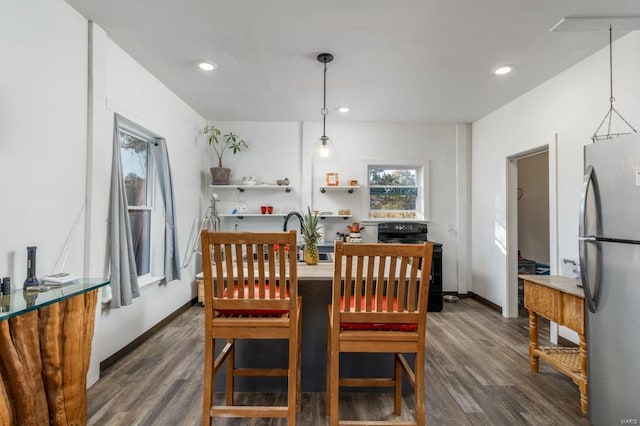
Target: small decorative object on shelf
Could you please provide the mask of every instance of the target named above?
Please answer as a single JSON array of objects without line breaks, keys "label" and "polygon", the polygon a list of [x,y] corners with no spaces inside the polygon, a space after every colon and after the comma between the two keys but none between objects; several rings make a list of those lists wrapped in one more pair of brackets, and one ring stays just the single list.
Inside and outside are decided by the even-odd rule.
[{"label": "small decorative object on shelf", "polygon": [[326,173],[326,185],[329,186],[338,186],[339,184],[339,175],[340,174],[331,172],[332,173]]},{"label": "small decorative object on shelf", "polygon": [[284,179],[280,179],[276,181],[276,184],[280,186],[288,186],[289,184],[290,183],[288,178],[286,176]]},{"label": "small decorative object on shelf", "polygon": [[36,276],[36,254],[37,246],[30,246],[26,248],[28,257],[27,262],[27,277],[24,283],[24,288],[35,286],[39,286],[39,282]]},{"label": "small decorative object on shelf", "polygon": [[222,135],[220,130],[212,125],[207,125],[202,131],[203,134],[207,135],[208,144],[213,147],[218,160],[218,166],[210,168],[213,184],[221,184],[225,185],[229,184],[229,180],[231,169],[222,166],[222,159],[225,151],[230,150],[234,155],[247,150],[248,148],[248,144],[232,132]]},{"label": "small decorative object on shelf", "polygon": [[348,182],[350,187],[351,186],[356,186],[358,185],[358,181],[356,180],[350,180]]}]

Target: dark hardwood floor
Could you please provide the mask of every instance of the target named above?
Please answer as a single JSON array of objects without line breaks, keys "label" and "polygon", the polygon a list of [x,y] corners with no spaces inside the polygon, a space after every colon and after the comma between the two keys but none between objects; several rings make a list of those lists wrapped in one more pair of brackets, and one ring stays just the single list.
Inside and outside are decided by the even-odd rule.
[{"label": "dark hardwood floor", "polygon": [[[435,425],[588,425],[587,418],[581,414],[577,387],[566,377],[541,361],[539,375],[529,372],[528,349],[528,323],[526,318],[505,319],[497,312],[472,299],[462,299],[454,304],[445,304],[444,312],[428,314],[426,377],[426,400],[427,424]],[[108,369],[100,380],[88,390],[88,424],[93,425],[196,425],[200,423],[203,361],[203,309],[194,305],[126,357]],[[340,402],[341,418],[376,420],[392,418],[392,393],[362,393],[342,392]],[[322,425],[328,423],[324,415],[324,394],[304,393],[298,421],[300,425]],[[247,393],[238,396],[238,402],[248,404],[269,401],[284,405],[284,394]],[[215,423],[234,425],[272,424],[285,425],[286,420],[228,420]],[[407,394],[403,406],[403,415],[397,420],[412,420],[412,394]],[[543,335],[548,335],[548,323],[541,321]]]}]

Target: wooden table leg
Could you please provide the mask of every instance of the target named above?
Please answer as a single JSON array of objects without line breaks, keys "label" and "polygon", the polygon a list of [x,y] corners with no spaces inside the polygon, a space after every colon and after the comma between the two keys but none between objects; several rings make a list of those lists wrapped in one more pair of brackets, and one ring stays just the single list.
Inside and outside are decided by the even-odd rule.
[{"label": "wooden table leg", "polygon": [[586,339],[584,334],[579,334],[579,351],[580,361],[581,379],[579,385],[580,396],[580,400],[582,412],[586,414],[588,411],[588,404],[587,385],[588,381],[587,374],[587,348]]},{"label": "wooden table leg", "polygon": [[537,373],[539,370],[539,358],[537,354],[538,346],[538,315],[533,310],[529,310],[529,326],[530,338],[529,349],[530,371]]},{"label": "wooden table leg", "polygon": [[83,425],[87,423],[86,404],[86,377],[89,365],[97,299],[97,290],[93,290],[0,322],[0,377],[0,425]]}]

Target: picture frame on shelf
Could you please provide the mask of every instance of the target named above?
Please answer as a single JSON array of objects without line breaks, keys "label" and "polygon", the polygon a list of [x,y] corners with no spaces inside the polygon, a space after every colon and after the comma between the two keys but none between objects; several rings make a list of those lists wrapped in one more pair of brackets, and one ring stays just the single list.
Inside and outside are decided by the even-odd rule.
[{"label": "picture frame on shelf", "polygon": [[326,173],[326,186],[339,186],[339,174],[335,172],[328,172],[330,173]]}]

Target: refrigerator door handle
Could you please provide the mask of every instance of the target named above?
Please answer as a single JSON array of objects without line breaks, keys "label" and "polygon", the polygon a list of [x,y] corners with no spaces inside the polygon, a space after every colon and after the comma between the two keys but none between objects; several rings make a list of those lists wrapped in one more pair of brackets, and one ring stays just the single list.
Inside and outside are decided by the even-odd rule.
[{"label": "refrigerator door handle", "polygon": [[[586,236],[586,222],[588,194],[590,186],[593,184],[597,215],[599,212],[599,203],[597,191],[597,185],[595,179],[593,165],[586,168],[583,184],[580,207],[579,232],[580,236],[579,241],[579,258],[581,278],[585,295],[585,301],[590,312],[595,313],[597,309],[596,300],[600,284],[600,274],[598,269],[600,265],[596,264],[596,271],[594,280],[593,293],[591,290],[591,285],[589,277],[589,272],[587,254],[587,244],[598,244],[597,240],[591,236]],[[595,217],[597,222],[599,217]]]}]

